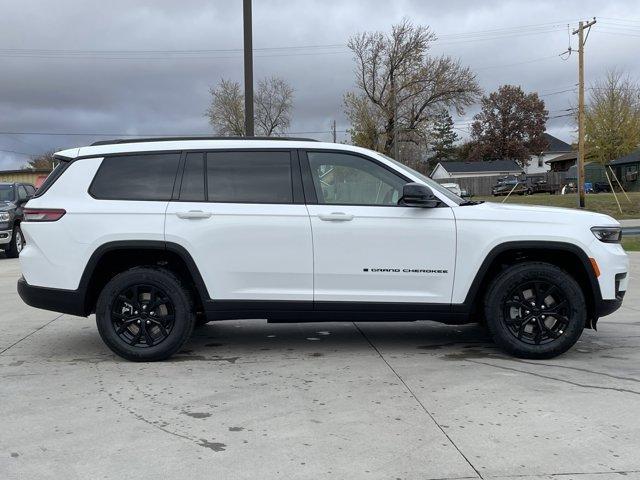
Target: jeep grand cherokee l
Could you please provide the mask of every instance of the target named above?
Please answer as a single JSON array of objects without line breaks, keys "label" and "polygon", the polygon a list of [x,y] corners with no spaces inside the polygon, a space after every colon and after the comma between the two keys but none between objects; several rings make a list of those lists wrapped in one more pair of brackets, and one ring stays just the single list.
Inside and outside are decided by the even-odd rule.
[{"label": "jeep grand cherokee l", "polygon": [[109,348],[126,359],[142,361],[166,359],[181,348],[197,323],[224,319],[265,318],[271,321],[385,321],[432,320],[453,324],[484,322],[498,345],[511,354],[531,358],[548,358],[566,351],[578,340],[584,328],[593,328],[599,318],[619,308],[627,286],[628,259],[620,244],[621,226],[609,216],[578,210],[466,201],[417,172],[377,152],[352,146],[293,139],[165,139],[102,142],[56,154],[61,163],[26,207],[22,226],[27,243],[20,256],[23,277],[17,285],[22,299],[31,306],[82,316],[95,313],[98,331]]}]

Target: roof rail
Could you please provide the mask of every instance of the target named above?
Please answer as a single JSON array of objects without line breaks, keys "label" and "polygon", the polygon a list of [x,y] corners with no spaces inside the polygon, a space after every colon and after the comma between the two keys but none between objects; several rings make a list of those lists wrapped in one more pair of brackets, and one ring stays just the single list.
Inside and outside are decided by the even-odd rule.
[{"label": "roof rail", "polygon": [[170,136],[164,137],[160,136],[158,137],[136,138],[128,139],[124,138],[108,140],[97,141],[91,144],[91,146],[109,145],[114,144],[151,142],[170,141],[195,140],[262,140],[285,141],[304,141],[317,142],[317,140],[308,138],[284,137],[244,137],[236,136],[232,137],[228,136]]}]

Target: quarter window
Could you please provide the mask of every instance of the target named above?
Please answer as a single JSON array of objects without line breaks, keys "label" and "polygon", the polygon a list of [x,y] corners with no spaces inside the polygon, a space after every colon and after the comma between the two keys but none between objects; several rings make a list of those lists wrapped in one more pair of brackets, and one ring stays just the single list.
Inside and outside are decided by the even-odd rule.
[{"label": "quarter window", "polygon": [[377,163],[359,156],[339,153],[325,152],[309,152],[307,153],[318,200],[322,204],[343,204],[366,205],[397,205],[406,181]]},{"label": "quarter window", "polygon": [[207,153],[207,181],[208,201],[213,202],[252,203],[292,203],[293,199],[292,189],[291,160],[289,152],[271,151],[220,151]]},{"label": "quarter window", "polygon": [[168,154],[124,155],[105,158],[100,166],[90,189],[90,193],[96,198],[101,199],[124,200],[167,200],[171,199],[175,178],[179,164],[180,154]]}]

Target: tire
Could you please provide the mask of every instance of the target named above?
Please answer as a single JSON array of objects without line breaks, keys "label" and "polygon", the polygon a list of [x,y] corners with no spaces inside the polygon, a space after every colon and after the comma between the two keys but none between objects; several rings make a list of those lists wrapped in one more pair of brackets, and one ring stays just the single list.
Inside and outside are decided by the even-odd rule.
[{"label": "tire", "polygon": [[508,268],[497,276],[491,283],[484,299],[484,311],[488,328],[496,344],[506,352],[520,358],[539,359],[552,358],[565,352],[575,344],[581,335],[586,323],[587,311],[584,294],[575,279],[565,271],[551,264],[540,262],[525,262]]},{"label": "tire", "polygon": [[168,270],[152,267],[136,267],[117,275],[105,285],[98,298],[96,309],[96,321],[99,333],[106,345],[115,353],[130,361],[155,361],[164,360],[176,353],[191,336],[195,323],[194,304],[191,292],[184,285],[181,280]]},{"label": "tire", "polygon": [[12,235],[11,241],[5,250],[6,258],[18,258],[21,251],[24,246],[24,237],[22,233],[19,225],[16,225],[13,230]]}]

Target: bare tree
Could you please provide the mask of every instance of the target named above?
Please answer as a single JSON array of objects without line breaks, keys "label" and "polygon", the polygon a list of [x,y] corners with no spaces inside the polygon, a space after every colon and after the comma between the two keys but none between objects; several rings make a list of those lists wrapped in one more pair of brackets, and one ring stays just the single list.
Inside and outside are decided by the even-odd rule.
[{"label": "bare tree", "polygon": [[640,86],[628,77],[616,70],[608,71],[605,78],[591,86],[589,100],[585,113],[586,141],[589,154],[603,163],[607,162],[629,153],[640,145]]},{"label": "bare tree", "polygon": [[[429,123],[432,113],[443,108],[453,109],[460,114],[477,99],[481,92],[474,73],[467,67],[463,67],[460,62],[447,56],[432,57],[427,54],[431,44],[436,38],[427,26],[415,26],[406,19],[392,27],[390,35],[379,32],[367,32],[356,35],[349,40],[348,47],[355,53],[356,67],[356,84],[361,92],[345,96],[346,113],[353,125],[352,139],[358,142],[359,125],[363,124],[381,129],[375,133],[380,137],[377,149],[390,155],[397,134],[404,142],[425,143],[429,132]],[[371,103],[370,109],[355,108],[354,100],[362,101],[364,97]],[[374,122],[365,121],[359,116],[363,111],[382,119]],[[369,138],[370,132],[365,137]]]},{"label": "bare tree", "polygon": [[240,83],[232,80],[221,79],[220,83],[214,88],[210,88],[211,99],[211,103],[206,113],[212,126],[217,134],[224,136],[244,136],[244,103]]},{"label": "bare tree", "polygon": [[49,151],[38,155],[32,156],[31,158],[24,167],[26,168],[40,170],[53,170],[54,166],[59,162],[54,158],[54,151]]},{"label": "bare tree", "polygon": [[[258,82],[255,94],[255,112],[256,134],[264,136],[272,136],[284,133],[290,125],[291,113],[293,106],[293,89],[286,81],[278,77],[268,77]],[[217,134],[225,136],[245,136],[244,119],[244,96],[239,82],[223,79],[216,87],[210,89],[211,103],[205,114]]]},{"label": "bare tree", "polygon": [[276,77],[269,77],[258,82],[255,98],[255,118],[257,130],[264,136],[270,136],[284,133],[290,125],[291,112],[293,107],[293,88],[283,79]]}]

